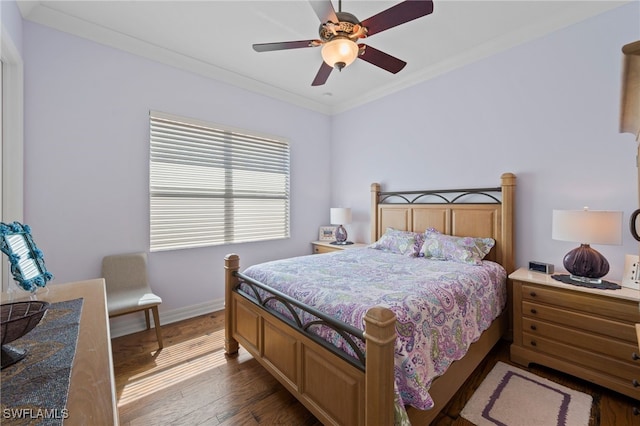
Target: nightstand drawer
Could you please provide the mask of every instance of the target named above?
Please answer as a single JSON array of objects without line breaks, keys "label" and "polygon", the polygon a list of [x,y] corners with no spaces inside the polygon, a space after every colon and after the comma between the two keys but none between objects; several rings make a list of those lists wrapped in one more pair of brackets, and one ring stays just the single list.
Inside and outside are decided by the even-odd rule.
[{"label": "nightstand drawer", "polygon": [[321,241],[316,241],[311,243],[312,245],[312,254],[318,254],[329,253],[331,252],[352,249],[359,248],[363,248],[368,245],[364,243],[355,243],[340,245],[342,244],[332,244],[331,242]]},{"label": "nightstand drawer", "polygon": [[546,288],[541,286],[533,286],[522,284],[522,296],[523,300],[534,301],[538,303],[544,303],[561,307],[612,318],[631,323],[635,323],[640,322],[640,314],[637,302],[610,298],[603,296],[575,292],[567,290]]},{"label": "nightstand drawer", "polygon": [[609,337],[592,334],[550,323],[535,318],[523,317],[523,332],[532,337],[542,337],[558,341],[564,344],[591,351],[605,356],[614,358],[625,362],[638,363],[632,359],[633,352],[638,350],[637,344],[629,343],[624,341]]},{"label": "nightstand drawer", "polygon": [[[576,365],[579,365],[591,371],[598,371],[603,375],[614,376],[618,378],[620,382],[629,386],[629,390],[633,388],[632,383],[634,379],[640,381],[640,365],[633,364],[633,361],[627,362],[579,348],[574,346],[528,333],[523,333],[523,346],[546,355],[566,360]],[[634,398],[640,398],[640,387],[634,390]]]},{"label": "nightstand drawer", "polygon": [[341,249],[328,247],[326,246],[313,244],[313,253],[316,254],[320,254],[332,252],[336,251]]},{"label": "nightstand drawer", "polygon": [[566,326],[593,332],[606,336],[627,341],[633,344],[637,344],[635,326],[634,324],[596,317],[578,312],[574,312],[545,305],[534,302],[523,300],[522,305],[522,316],[536,318]]}]

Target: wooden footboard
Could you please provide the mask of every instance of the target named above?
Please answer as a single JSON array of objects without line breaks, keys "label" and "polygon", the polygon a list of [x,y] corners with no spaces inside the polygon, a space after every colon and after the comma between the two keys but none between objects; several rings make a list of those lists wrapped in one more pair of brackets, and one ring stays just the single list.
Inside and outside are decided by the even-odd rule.
[{"label": "wooden footboard", "polygon": [[393,424],[394,412],[394,367],[395,315],[388,309],[378,307],[370,309],[365,317],[366,367],[364,371],[328,350],[317,342],[235,291],[239,281],[235,274],[239,268],[239,259],[236,254],[225,256],[226,282],[225,335],[225,351],[230,355],[237,352],[239,343],[275,377],[325,425],[354,425]]}]

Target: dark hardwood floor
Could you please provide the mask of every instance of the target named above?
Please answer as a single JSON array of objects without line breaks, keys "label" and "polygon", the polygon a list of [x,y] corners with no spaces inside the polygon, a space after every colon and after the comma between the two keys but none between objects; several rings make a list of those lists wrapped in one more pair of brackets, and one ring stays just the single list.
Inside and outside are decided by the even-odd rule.
[{"label": "dark hardwood floor", "polygon": [[[151,330],[113,339],[112,343],[119,413],[121,425],[321,425],[319,421],[245,351],[241,348],[239,356],[228,359],[224,354],[224,316],[222,311],[163,326],[164,348],[158,352],[155,332]],[[640,417],[632,414],[633,405],[640,407],[640,402],[573,377],[538,366],[531,366],[528,370],[568,387],[590,394],[594,397],[590,426],[605,426],[640,425]],[[466,402],[498,360],[509,363],[509,342],[500,342],[476,370],[464,386],[432,424],[440,426],[472,424],[458,415]]]}]

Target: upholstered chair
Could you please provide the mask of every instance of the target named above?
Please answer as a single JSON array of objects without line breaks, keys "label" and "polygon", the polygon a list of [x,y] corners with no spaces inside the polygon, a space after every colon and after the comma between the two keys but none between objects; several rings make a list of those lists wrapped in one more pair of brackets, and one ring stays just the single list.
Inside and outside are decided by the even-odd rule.
[{"label": "upholstered chair", "polygon": [[114,317],[141,311],[144,311],[147,329],[150,330],[150,320],[149,311],[153,311],[154,322],[159,348],[163,348],[162,334],[160,326],[158,307],[162,302],[161,298],[152,292],[148,281],[147,258],[147,253],[133,253],[129,254],[120,254],[103,257],[102,268],[102,276],[105,280],[106,284],[107,305],[109,317]]}]

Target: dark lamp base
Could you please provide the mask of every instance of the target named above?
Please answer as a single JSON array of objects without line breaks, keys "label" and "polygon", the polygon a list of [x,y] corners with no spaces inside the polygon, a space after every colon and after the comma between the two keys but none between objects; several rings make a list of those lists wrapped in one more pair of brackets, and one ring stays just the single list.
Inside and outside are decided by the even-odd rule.
[{"label": "dark lamp base", "polygon": [[336,230],[335,233],[335,237],[336,241],[331,244],[347,244],[347,239],[348,237],[346,229],[341,225],[339,225]]},{"label": "dark lamp base", "polygon": [[564,268],[571,274],[571,278],[577,281],[586,282],[590,282],[597,283],[599,279],[606,275],[610,269],[609,264],[602,254],[590,247],[589,244],[581,244],[580,246],[572,250],[566,254],[563,260]]},{"label": "dark lamp base", "polygon": [[350,245],[354,243],[350,241],[344,241],[340,242],[338,241],[334,241],[329,244],[336,245]]}]

